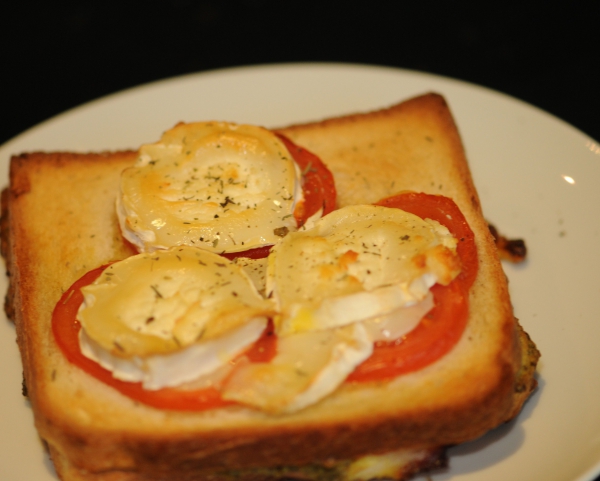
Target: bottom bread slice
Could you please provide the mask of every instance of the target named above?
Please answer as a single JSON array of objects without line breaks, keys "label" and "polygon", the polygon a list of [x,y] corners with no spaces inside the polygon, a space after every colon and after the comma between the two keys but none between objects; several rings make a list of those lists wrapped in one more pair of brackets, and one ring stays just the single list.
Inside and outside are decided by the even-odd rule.
[{"label": "bottom bread slice", "polygon": [[176,481],[258,481],[297,480],[334,481],[339,480],[354,481],[382,479],[392,479],[398,481],[406,481],[418,473],[446,467],[447,461],[445,449],[400,450],[378,455],[368,455],[352,460],[333,460],[320,464],[312,463],[299,466],[275,466],[265,467],[200,471],[193,468],[142,473],[137,471],[115,470],[100,472],[91,472],[71,465],[68,459],[50,448],[51,458],[61,479],[67,479],[71,481]]},{"label": "bottom bread slice", "polygon": [[[11,281],[6,310],[15,321],[25,378],[38,432],[48,445],[59,474],[64,481],[85,480],[232,479],[268,479],[291,476],[292,468],[300,479],[327,479],[326,468],[343,466],[365,456],[396,451],[438,453],[440,449],[476,438],[514,417],[535,386],[535,365],[539,354],[514,317],[506,281],[471,178],[458,132],[444,99],[432,93],[383,110],[281,129],[283,133],[321,157],[333,173],[337,186],[339,206],[373,202],[397,192],[408,190],[445,195],[455,200],[475,234],[480,267],[469,297],[470,315],[465,334],[449,354],[425,368],[386,382],[348,383],[318,403],[294,414],[270,415],[237,405],[200,412],[181,412],[156,409],[129,399],[70,364],[56,346],[50,327],[51,314],[62,293],[85,272],[106,262],[125,258],[132,253],[119,234],[114,206],[121,171],[135,160],[135,152],[96,154],[38,153],[15,156],[11,164],[11,183],[3,199],[3,251]],[[418,469],[437,465],[440,456],[430,463],[419,464]]]}]

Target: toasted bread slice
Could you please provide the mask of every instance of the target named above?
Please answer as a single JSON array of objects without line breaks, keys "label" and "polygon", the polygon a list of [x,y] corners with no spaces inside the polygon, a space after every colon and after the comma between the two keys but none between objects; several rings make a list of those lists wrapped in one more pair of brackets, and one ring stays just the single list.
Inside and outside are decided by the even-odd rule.
[{"label": "toasted bread slice", "polygon": [[384,110],[280,129],[282,133],[319,156],[335,175],[339,206],[373,202],[406,189],[449,196],[459,205],[475,235],[480,262],[478,275],[470,293],[470,316],[465,333],[451,352],[430,366],[387,382],[347,384],[313,406],[291,414],[271,415],[238,405],[201,412],[162,411],[133,401],[67,362],[54,341],[50,326],[52,310],[63,292],[87,270],[132,254],[120,235],[114,211],[120,172],[134,161],[135,152],[96,154],[44,153],[25,154],[12,158],[9,188],[5,198],[4,254],[11,280],[7,310],[15,321],[26,383],[39,434],[47,443],[60,476],[65,480],[138,481],[170,479],[272,479],[295,475],[322,479],[339,477],[352,460],[368,455],[400,450],[409,456],[397,479],[421,469],[437,465],[442,448],[471,440],[515,416],[535,385],[534,371],[538,353],[514,317],[502,268],[472,181],[459,135],[443,97],[429,93]]}]

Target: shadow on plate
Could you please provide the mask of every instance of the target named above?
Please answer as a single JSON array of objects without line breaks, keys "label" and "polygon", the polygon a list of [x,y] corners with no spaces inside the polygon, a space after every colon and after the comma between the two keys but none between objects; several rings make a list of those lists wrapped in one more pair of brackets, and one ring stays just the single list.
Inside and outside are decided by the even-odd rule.
[{"label": "shadow on plate", "polygon": [[449,449],[448,453],[448,467],[428,473],[429,476],[419,477],[413,481],[430,480],[441,481],[450,480],[465,474],[485,470],[507,458],[519,450],[525,440],[525,431],[522,425],[524,421],[530,417],[534,411],[544,390],[545,383],[543,378],[537,374],[538,387],[531,397],[527,400],[519,414],[512,420],[500,426],[477,439]]},{"label": "shadow on plate", "polygon": [[[59,478],[56,472],[52,461],[51,461],[48,448],[45,442],[37,435],[37,439],[39,442],[39,454],[42,458],[42,463],[45,469],[50,476],[49,480],[50,479],[59,481]],[[29,398],[24,396],[23,399],[23,406],[33,414],[31,404]],[[48,479],[45,476],[44,479]]]},{"label": "shadow on plate", "polygon": [[44,447],[43,454],[43,463],[46,470],[51,477],[52,480],[59,480],[59,478],[55,470],[54,465],[50,458],[48,450]]}]

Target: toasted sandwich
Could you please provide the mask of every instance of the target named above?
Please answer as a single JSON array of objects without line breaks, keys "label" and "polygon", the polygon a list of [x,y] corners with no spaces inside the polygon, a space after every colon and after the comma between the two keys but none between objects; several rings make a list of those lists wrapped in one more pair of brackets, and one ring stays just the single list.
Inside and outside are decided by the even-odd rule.
[{"label": "toasted sandwich", "polygon": [[[280,224],[262,228],[271,236],[260,244],[237,242],[237,234],[225,242],[221,230],[200,231],[173,245],[150,241],[149,228],[135,228],[145,209],[123,194],[123,175],[142,163],[153,169],[156,156],[148,150],[99,153],[36,152],[17,155],[11,160],[10,183],[3,195],[2,247],[10,282],[5,311],[15,323],[27,390],[39,435],[46,443],[60,479],[67,481],[250,480],[304,479],[327,480],[407,479],[416,473],[444,466],[447,447],[473,440],[515,417],[536,386],[535,368],[539,353],[514,316],[504,273],[470,173],[459,133],[444,98],[428,93],[388,108],[271,130],[293,156],[305,155],[305,165],[291,169],[305,182],[308,174],[320,172],[318,208],[296,216],[291,187],[282,198],[292,201],[291,214],[279,212]],[[128,374],[117,374],[120,359],[144,356],[135,343],[108,342],[107,348],[89,326],[90,342],[75,336],[75,350],[92,345],[88,370],[70,356],[53,324],[55,315],[68,307],[76,322],[87,326],[82,303],[94,304],[101,295],[82,286],[121,276],[144,277],[126,262],[176,263],[188,255],[198,264],[226,265],[238,283],[240,275],[254,303],[249,317],[263,321],[252,333],[254,355],[230,356],[224,364],[236,366],[212,384],[211,399],[185,403],[185,391],[196,392],[199,385],[186,378],[179,387],[168,385],[177,372],[127,379]],[[367,235],[373,222],[347,224],[355,219],[373,219],[377,226],[402,225],[393,247],[426,235],[405,233],[406,229],[434,230],[440,240],[425,254],[415,256],[437,273],[432,286],[399,291],[387,277],[372,288],[364,288],[372,268],[361,260],[382,255],[377,242]],[[361,318],[379,319],[384,311],[364,307],[390,303],[392,311],[426,302],[440,303],[444,294],[456,318],[420,344],[414,332],[435,326],[439,316],[426,307],[414,326],[394,339],[375,338],[351,315],[366,308]],[[310,357],[311,342],[329,343],[340,359],[305,385],[280,375],[285,345],[293,351],[302,338]],[[183,330],[155,349],[168,352],[220,337],[219,323]],[[221,193],[212,216],[246,202],[225,193],[220,177],[211,172],[202,177]],[[323,263],[317,264],[322,239],[330,239],[339,248],[325,283]],[[335,285],[340,287],[341,302],[305,301]],[[166,294],[155,284],[151,284],[152,302],[165,300]],[[139,330],[154,328],[155,316],[146,314]],[[222,318],[238,327],[238,320],[228,311]],[[418,296],[400,307],[399,295]],[[432,279],[429,271],[419,271],[419,279]],[[249,249],[258,249],[261,255],[245,257]],[[103,353],[111,353],[116,362],[102,360]],[[399,270],[391,267],[385,275],[395,277]],[[333,331],[323,331],[319,326],[330,323]],[[331,173],[336,196],[328,182]],[[294,292],[312,292],[296,298]]]}]

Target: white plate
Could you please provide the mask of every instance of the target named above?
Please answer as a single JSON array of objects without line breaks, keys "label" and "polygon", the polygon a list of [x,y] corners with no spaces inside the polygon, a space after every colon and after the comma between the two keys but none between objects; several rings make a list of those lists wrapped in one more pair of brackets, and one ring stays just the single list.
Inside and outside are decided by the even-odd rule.
[{"label": "white plate", "polygon": [[[411,96],[429,91],[441,92],[449,102],[461,132],[487,218],[508,235],[525,237],[529,248],[529,261],[523,266],[506,266],[517,316],[542,351],[538,389],[517,419],[474,442],[450,450],[450,467],[433,475],[432,480],[505,480],[587,481],[600,473],[600,256],[600,145],[560,120],[517,100],[483,88],[450,79],[395,69],[333,64],[297,64],[241,68],[197,74],[146,85],[95,101],[56,117],[18,136],[0,149],[1,184],[5,186],[9,154],[25,151],[66,149],[80,151],[131,148],[158,138],[162,131],[179,121],[216,119],[276,126],[386,106]],[[0,480],[44,481],[57,479],[34,431],[30,407],[20,394],[21,369],[12,326],[3,320],[0,324]]]}]

